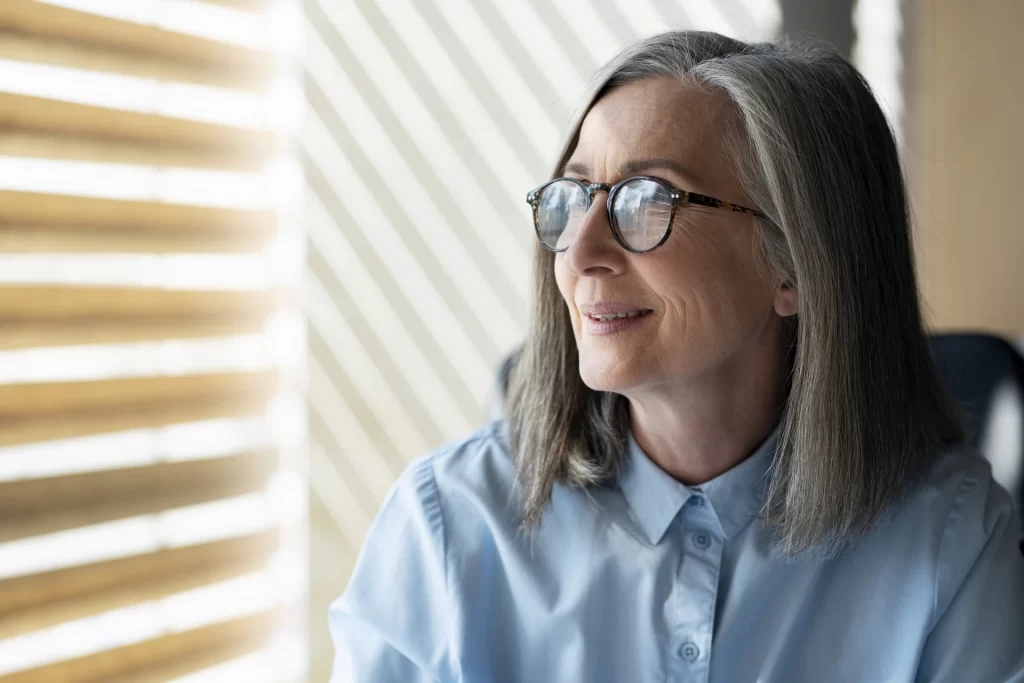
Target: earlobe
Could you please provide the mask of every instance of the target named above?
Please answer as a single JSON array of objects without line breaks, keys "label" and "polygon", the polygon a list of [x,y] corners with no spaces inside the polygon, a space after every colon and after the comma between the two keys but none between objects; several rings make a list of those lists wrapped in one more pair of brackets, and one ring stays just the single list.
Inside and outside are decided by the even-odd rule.
[{"label": "earlobe", "polygon": [[774,307],[776,314],[782,317],[788,317],[797,314],[799,310],[798,291],[793,287],[783,283],[776,291],[774,299]]}]

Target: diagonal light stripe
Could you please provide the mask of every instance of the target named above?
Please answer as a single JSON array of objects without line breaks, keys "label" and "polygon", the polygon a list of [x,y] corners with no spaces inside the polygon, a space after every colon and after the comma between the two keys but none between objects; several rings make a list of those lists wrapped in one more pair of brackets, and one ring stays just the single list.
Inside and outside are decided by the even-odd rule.
[{"label": "diagonal light stripe", "polygon": [[[339,319],[344,320],[354,337],[358,338],[367,358],[386,385],[391,395],[392,409],[396,411],[401,410],[404,418],[422,438],[425,444],[437,444],[444,441],[444,435],[437,429],[437,423],[425,406],[432,403],[430,400],[422,401],[417,396],[409,377],[402,374],[386,348],[384,340],[376,336],[356,310],[349,293],[334,277],[319,251],[311,251],[310,265],[310,281],[323,283],[323,294],[335,308]],[[421,391],[434,395],[440,403],[445,395],[444,387],[436,382],[429,382],[421,385]],[[320,297],[321,293],[315,293],[313,297]]]},{"label": "diagonal light stripe", "polygon": [[[446,259],[460,258],[465,268],[477,269],[509,316],[524,306],[525,297],[515,282],[514,259],[521,253],[525,259],[525,229],[513,237],[513,227],[499,217],[496,224],[480,222],[488,216],[472,217],[466,210],[476,194],[472,185],[448,188],[414,140],[405,130],[361,67],[350,60],[351,54],[341,50],[339,56],[357,79],[354,86],[330,55],[311,61],[307,79],[307,96],[315,122],[322,121],[327,127],[337,146],[357,170],[380,207],[397,224],[407,224],[409,241]],[[356,91],[363,93],[363,97],[342,97],[341,93]],[[318,41],[312,37],[310,43],[315,46]],[[358,139],[351,131],[360,131]]]},{"label": "diagonal light stripe", "polygon": [[[729,36],[746,41],[754,41],[763,40],[773,37],[777,31],[778,26],[770,20],[770,16],[764,13],[764,5],[777,5],[777,0],[716,0],[716,4],[727,18],[733,28]],[[680,12],[690,15],[688,25],[693,24],[692,10],[686,10],[687,0],[676,0],[668,3],[659,3],[659,6],[668,5],[665,13]],[[754,11],[753,5],[762,6]]]},{"label": "diagonal light stripe", "polygon": [[379,5],[392,27],[419,63],[430,63],[432,68],[425,71],[433,87],[443,100],[460,104],[451,111],[462,125],[467,136],[477,145],[486,144],[490,153],[499,160],[499,170],[514,176],[510,171],[516,165],[520,166],[524,176],[535,176],[543,170],[543,151],[534,139],[528,136],[521,123],[502,106],[496,87],[481,70],[474,57],[462,45],[458,37],[430,2],[412,2],[408,0],[394,0]]},{"label": "diagonal light stripe", "polygon": [[[379,245],[383,238],[397,237],[402,250],[415,258],[415,270],[427,274],[428,281],[441,297],[443,305],[417,313],[429,324],[434,324],[437,319],[433,317],[446,308],[455,317],[461,330],[471,341],[480,358],[492,358],[504,344],[509,331],[495,328],[491,321],[500,311],[474,308],[473,302],[485,297],[482,291],[466,291],[474,287],[486,290],[483,282],[460,271],[446,266],[440,255],[434,254],[424,237],[418,234],[412,217],[395,205],[385,179],[372,168],[370,158],[354,147],[355,141],[347,129],[336,126],[330,137],[345,149],[346,153],[355,164],[359,176],[370,183],[369,187],[376,204],[385,216],[385,221],[357,223],[355,229],[370,232],[370,238]],[[386,261],[396,262],[386,251],[381,254]],[[333,192],[339,191],[332,180],[328,182]],[[388,232],[389,225],[393,234],[376,234]]]},{"label": "diagonal light stripe", "polygon": [[521,123],[539,150],[544,160],[543,172],[547,171],[568,121],[568,113],[559,110],[553,98],[546,99],[545,94],[551,88],[547,82],[539,83],[537,78],[528,79],[516,65],[516,59],[505,50],[502,42],[483,21],[470,0],[427,0],[419,6],[423,12],[429,11],[446,23],[454,38],[441,41],[458,40],[473,61],[483,72],[487,80],[494,83],[494,89],[510,114]]},{"label": "diagonal light stripe", "polygon": [[[484,224],[488,247],[506,273],[513,278],[519,272],[515,258],[527,259],[529,241],[520,226],[529,223],[529,212],[525,203],[516,201],[499,185],[488,185],[459,147],[466,142],[451,137],[406,80],[379,41],[374,40],[369,29],[353,33],[353,26],[347,26],[332,38],[345,42],[330,50],[316,31],[309,30],[306,54],[306,68],[335,106],[341,118],[359,127],[368,126],[367,133],[383,140],[381,152],[387,155],[377,163],[388,176],[394,167],[412,172],[417,183],[430,191],[436,203],[440,198],[458,197],[458,208],[465,214],[455,219],[465,222],[471,215],[473,230]],[[365,61],[373,65],[372,73],[355,59],[357,54],[365,55]],[[330,26],[320,26],[330,40]],[[378,83],[389,83],[389,88],[379,89]]]},{"label": "diagonal light stripe", "polygon": [[[629,22],[638,37],[646,37],[653,34],[669,30],[685,29],[692,24],[692,20],[678,2],[659,2],[655,0],[635,0],[628,2],[621,0],[598,0],[604,5],[613,5],[624,20]],[[606,19],[614,20],[610,14]]]},{"label": "diagonal light stripe", "polygon": [[[674,0],[667,2],[660,2],[656,0],[637,0],[637,4],[642,7],[645,14],[658,17],[661,24],[661,30],[676,30],[692,28],[694,21],[685,8],[684,0]],[[622,0],[618,0],[622,5]]]},{"label": "diagonal light stripe", "polygon": [[[366,240],[359,256],[364,259],[376,257],[373,270],[380,280],[398,280],[390,298],[392,305],[403,307],[401,313],[412,324],[417,320],[428,337],[434,337],[442,347],[452,349],[454,359],[458,357],[466,377],[478,377],[490,372],[490,355],[485,355],[475,338],[471,340],[462,321],[454,315],[451,305],[424,271],[422,259],[411,251],[407,242],[386,217],[382,216],[375,202],[353,202],[350,214],[346,205],[340,205],[348,217],[341,226],[353,244],[355,239]],[[342,154],[330,153],[327,145],[317,144],[318,138],[304,139],[304,146],[313,163],[308,173],[311,185],[326,203],[330,199],[320,194],[317,185],[319,178],[323,179],[334,197],[341,197],[341,185],[359,193],[361,179]],[[400,299],[408,299],[412,307],[401,306]],[[339,219],[337,212],[332,208],[332,215]]]},{"label": "diagonal light stripe", "polygon": [[597,65],[580,42],[570,19],[546,1],[525,0],[518,2],[499,2],[495,5],[501,12],[510,26],[538,56],[539,61],[547,66],[556,76],[559,89],[565,92],[578,86],[580,82],[588,78]]},{"label": "diagonal light stripe", "polygon": [[732,36],[732,26],[728,20],[714,0],[687,0],[685,7],[689,16],[693,18],[694,28],[712,31]]},{"label": "diagonal light stripe", "polygon": [[579,37],[594,64],[603,64],[613,57],[617,52],[625,46],[625,42],[609,27],[607,22],[601,19],[599,10],[588,0],[553,0],[552,4],[564,15],[571,17],[578,30]]},{"label": "diagonal light stripe", "polygon": [[362,400],[381,425],[404,425],[403,429],[393,430],[391,437],[399,453],[408,454],[424,450],[432,443],[415,428],[401,402],[383,377],[347,321],[338,312],[322,284],[314,274],[308,272],[306,291],[308,302],[308,317],[314,329],[322,336],[340,367],[344,368]]},{"label": "diagonal light stripe", "polygon": [[[329,44],[325,52],[332,55],[336,72],[341,70],[354,87],[351,104],[346,99],[345,108],[364,103],[419,176],[421,181],[439,197],[446,186],[451,193],[465,199],[455,205],[456,210],[474,196],[474,188],[497,210],[498,220],[488,230],[487,246],[497,251],[524,245],[526,241],[517,223],[508,219],[517,216],[527,216],[522,199],[504,189],[506,185],[532,187],[521,170],[519,181],[508,177],[508,168],[491,157],[492,142],[484,139],[478,149],[466,135],[476,122],[460,123],[450,103],[441,98],[430,84],[426,73],[380,12],[370,8],[371,24],[360,16],[338,18],[336,5],[327,4],[329,14],[317,15],[314,30]],[[444,149],[454,153],[433,163],[421,150],[423,144],[444,140]],[[451,187],[446,182],[453,156],[469,172]],[[513,239],[490,233],[504,228]],[[328,60],[317,57],[311,60],[314,67]],[[473,226],[485,215],[473,212]],[[335,91],[326,88],[328,99],[336,98]],[[515,174],[518,164],[509,167]]]},{"label": "diagonal light stripe", "polygon": [[338,392],[336,378],[312,355],[309,359],[309,393],[311,441],[318,441],[324,447],[333,447],[327,454],[344,475],[353,494],[365,512],[371,513],[382,500],[388,488],[401,471],[399,467],[392,465],[384,452],[391,444],[382,444],[379,436],[369,433],[350,405]]},{"label": "diagonal light stripe", "polygon": [[[367,194],[353,195],[355,201],[374,201],[391,222],[409,228],[403,231],[405,241],[425,254],[421,260],[439,288],[445,286],[444,270],[449,270],[456,280],[480,282],[484,286],[472,291],[457,292],[456,296],[469,297],[484,316],[493,315],[487,321],[499,340],[517,328],[513,321],[521,317],[525,308],[523,269],[526,263],[518,261],[516,252],[502,253],[499,249],[501,230],[484,229],[467,215],[459,200],[440,183],[429,177],[424,158],[416,153],[411,160],[423,162],[415,169],[405,164],[412,151],[409,145],[401,145],[378,123],[378,119],[356,99],[343,106],[328,94],[339,91],[336,86],[344,81],[322,82],[318,74],[310,73],[307,90],[311,107],[303,137],[312,136],[344,154],[346,163],[355,169]],[[358,138],[350,133],[356,130],[361,131]],[[436,269],[443,262],[448,268]],[[517,264],[520,271],[512,272]]]},{"label": "diagonal light stripe", "polygon": [[354,548],[360,547],[373,518],[355,504],[344,478],[337,470],[319,445],[313,444],[310,450],[310,485],[325,506],[350,545]]},{"label": "diagonal light stripe", "polygon": [[464,414],[453,396],[431,364],[420,343],[410,335],[408,326],[398,316],[342,234],[332,223],[330,217],[315,195],[310,194],[307,204],[308,232],[314,252],[325,261],[339,285],[353,292],[352,305],[359,310],[351,315],[360,317],[382,353],[386,354],[393,373],[403,380],[412,400],[417,401],[433,422],[434,432],[423,431],[435,441],[443,440],[442,434],[461,433],[471,428],[478,414]]},{"label": "diagonal light stripe", "polygon": [[557,120],[569,120],[571,114],[568,93],[577,86],[577,78],[565,62],[551,62],[549,54],[538,49],[539,42],[537,34],[521,35],[513,30],[494,4],[487,2],[472,2],[469,7],[486,27],[494,42],[494,46],[509,63],[531,87],[542,104],[552,108]]},{"label": "diagonal light stripe", "polygon": [[[360,259],[364,261],[398,317],[404,321],[435,370],[466,412],[473,412],[480,402],[466,382],[475,378],[468,372],[475,357],[475,350],[470,346],[469,356],[463,358],[448,355],[453,351],[451,344],[460,338],[461,329],[457,327],[449,330],[450,339],[438,342],[433,335],[444,331],[439,325],[428,322],[431,318],[423,313],[430,308],[412,305],[431,292],[427,289],[410,291],[407,298],[381,260],[358,231],[352,231],[348,239],[355,247]],[[319,194],[321,200],[330,202],[332,207],[331,214],[343,226],[352,225],[352,221],[346,218],[348,214],[335,195],[321,188],[326,182],[318,172],[312,175],[313,187]],[[478,374],[481,388],[489,381],[490,369],[481,363]],[[446,310],[443,304],[428,297],[429,305],[443,314]]]},{"label": "diagonal light stripe", "polygon": [[[442,331],[435,325],[429,325],[419,317],[424,307],[414,308],[413,304],[424,292],[416,292],[412,299],[407,299],[390,275],[383,267],[377,267],[380,262],[357,232],[353,248],[356,259],[367,264],[367,276],[372,278],[373,286],[363,291],[372,296],[373,290],[379,290],[382,296],[380,307],[389,311],[378,315],[394,316],[408,332],[409,336],[402,334],[392,337],[396,341],[403,339],[414,339],[417,350],[425,359],[424,363],[441,378],[437,389],[444,387],[458,406],[460,411],[474,423],[479,410],[479,400],[476,396],[489,380],[487,368],[481,364],[480,373],[480,386],[473,390],[468,383],[472,378],[467,376],[465,366],[460,358],[444,348],[444,342],[437,341],[431,334]],[[314,206],[323,206],[317,198]],[[352,223],[343,219],[342,224]],[[458,327],[452,331],[458,334]],[[442,304],[439,310],[445,311]],[[374,321],[380,316],[374,315]]]},{"label": "diagonal light stripe", "polygon": [[748,40],[767,40],[777,37],[782,29],[782,10],[780,0],[719,0],[724,12],[739,26],[751,25],[752,29],[748,32],[742,32],[737,36]]},{"label": "diagonal light stripe", "polygon": [[634,41],[637,37],[652,33],[657,29],[651,31],[650,21],[638,21],[638,17],[641,13],[635,3],[619,3],[614,0],[590,0],[591,6],[591,12],[598,22],[602,23],[608,31],[615,35],[617,43],[624,46]]}]

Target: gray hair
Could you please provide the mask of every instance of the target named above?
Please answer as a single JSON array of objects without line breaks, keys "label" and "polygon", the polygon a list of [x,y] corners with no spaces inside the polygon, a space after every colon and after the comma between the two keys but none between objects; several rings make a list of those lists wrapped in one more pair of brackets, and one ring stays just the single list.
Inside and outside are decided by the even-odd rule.
[{"label": "gray hair", "polygon": [[[675,31],[655,35],[625,49],[597,73],[588,102],[577,116],[552,176],[560,176],[578,141],[583,118],[601,97],[623,84],[665,75],[725,94],[736,107],[734,130],[722,131],[739,179],[764,218],[758,220],[760,258],[776,275],[799,291],[799,312],[786,326],[790,365],[773,473],[760,518],[775,530],[775,546],[789,557],[811,550],[830,556],[856,542],[946,445],[965,440],[959,414],[939,383],[921,320],[905,185],[893,133],[864,78],[843,58],[825,49],[786,41],[748,44],[709,32]],[[616,393],[593,391],[582,382],[571,320],[554,278],[554,255],[538,244],[534,261],[532,315],[526,339],[511,370],[506,408],[509,442],[522,500],[521,532],[538,526],[555,484],[585,488],[615,479],[625,452],[629,426],[628,399]]]}]

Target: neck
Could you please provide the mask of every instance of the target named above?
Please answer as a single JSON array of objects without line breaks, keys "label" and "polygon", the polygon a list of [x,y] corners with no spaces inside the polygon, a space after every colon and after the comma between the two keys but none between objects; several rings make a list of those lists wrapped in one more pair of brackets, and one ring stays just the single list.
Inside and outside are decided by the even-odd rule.
[{"label": "neck", "polygon": [[636,442],[658,466],[683,484],[699,485],[727,471],[750,455],[769,435],[779,420],[784,398],[783,391],[786,369],[779,353],[779,346],[769,344],[741,357],[734,358],[707,375],[687,382],[649,388],[629,394],[631,426]]}]

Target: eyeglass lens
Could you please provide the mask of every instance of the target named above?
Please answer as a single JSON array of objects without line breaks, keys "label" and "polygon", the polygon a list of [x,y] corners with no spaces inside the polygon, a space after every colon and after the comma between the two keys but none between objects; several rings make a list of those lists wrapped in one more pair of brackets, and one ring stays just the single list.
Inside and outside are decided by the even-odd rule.
[{"label": "eyeglass lens", "polygon": [[[645,251],[653,248],[660,243],[669,227],[672,209],[672,198],[668,190],[659,183],[644,179],[633,179],[618,188],[612,200],[612,213],[621,238],[634,251]],[[586,213],[587,193],[581,185],[569,180],[558,180],[545,187],[540,194],[537,215],[537,228],[543,243],[550,248],[561,250],[571,245]]]}]

